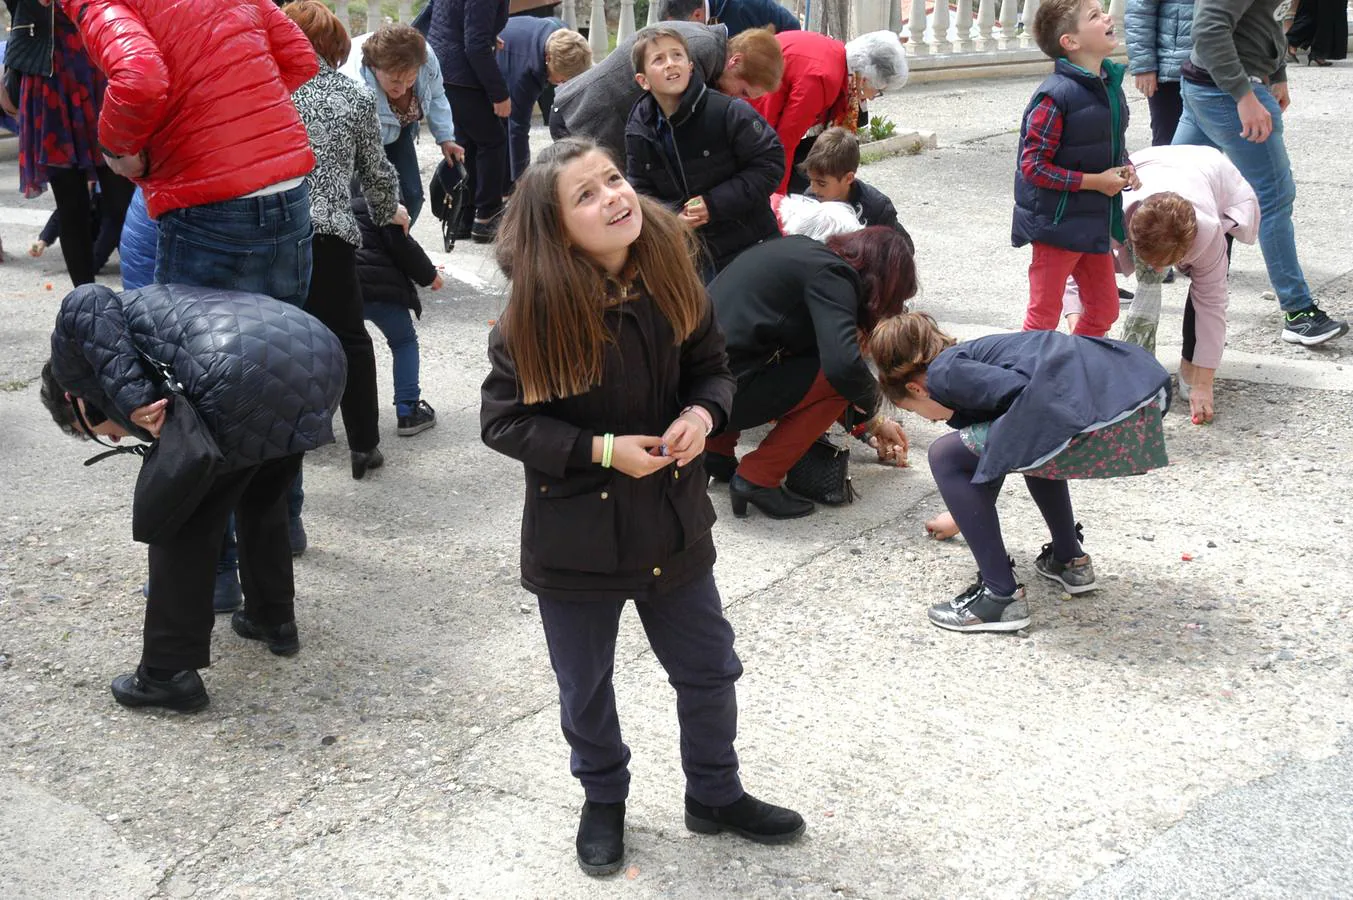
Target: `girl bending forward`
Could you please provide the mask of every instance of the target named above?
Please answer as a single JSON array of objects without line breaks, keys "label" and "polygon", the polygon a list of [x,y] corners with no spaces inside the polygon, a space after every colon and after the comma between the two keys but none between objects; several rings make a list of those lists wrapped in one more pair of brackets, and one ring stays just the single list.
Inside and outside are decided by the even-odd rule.
[{"label": "girl bending forward", "polygon": [[608,156],[586,140],[566,139],[545,150],[520,178],[498,242],[498,262],[511,283],[507,307],[490,337],[491,372],[482,388],[481,427],[485,444],[524,463],[526,485],[521,562],[523,586],[537,595],[545,636],[560,691],[562,728],[572,751],[571,768],[586,792],[576,842],[579,864],[590,875],[610,874],[621,867],[630,752],[621,737],[612,683],[618,621],[626,599],[633,599],[650,644],[676,691],[686,785],[685,823],[699,833],[732,832],[761,843],[787,843],[805,830],[798,813],[761,802],[742,790],[734,748],[737,714],[734,684],[742,670],[713,576],[712,509],[701,459],[707,435],[725,424],[734,388],[721,336],[694,266],[691,236],[671,213],[637,195]]},{"label": "girl bending forward", "polygon": [[1006,473],[1020,473],[1052,536],[1035,561],[1035,571],[1075,595],[1096,588],[1094,567],[1081,545],[1081,533],[1072,510],[1067,478],[1102,478],[1138,474],[1167,464],[1160,418],[1169,405],[1168,372],[1142,347],[1118,341],[1039,331],[994,335],[956,345],[927,314],[907,313],[880,323],[869,343],[884,394],[899,407],[956,429],[931,443],[928,453],[930,468],[946,506],[961,529],[980,569],[977,581],[953,599],[931,606],[928,617],[936,626],[955,631],[1010,632],[1028,626],[1030,618],[1023,586],[1017,583],[1000,528],[996,502]]}]

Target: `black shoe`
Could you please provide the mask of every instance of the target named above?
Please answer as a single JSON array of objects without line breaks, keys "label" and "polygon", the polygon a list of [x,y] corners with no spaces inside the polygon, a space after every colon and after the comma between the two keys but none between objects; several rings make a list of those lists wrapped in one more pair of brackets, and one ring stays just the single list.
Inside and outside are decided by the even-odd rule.
[{"label": "black shoe", "polygon": [[224,614],[233,612],[242,606],[242,591],[237,568],[233,566],[227,569],[218,568],[213,593],[213,609],[216,614]]},{"label": "black shoe", "polygon": [[1164,275],[1162,279],[1162,283],[1167,284],[1173,284],[1176,278],[1176,271],[1173,267],[1169,267]]},{"label": "black shoe", "polygon": [[289,542],[292,558],[300,557],[306,551],[308,544],[307,536],[301,516],[289,517],[288,526]]},{"label": "black shoe", "polygon": [[139,666],[135,672],[117,677],[111,682],[111,690],[117,702],[125,707],[160,707],[182,712],[194,712],[209,705],[209,698],[198,672],[190,669],[177,672],[167,679],[152,678],[145,670],[145,666]]},{"label": "black shoe", "polygon": [[352,477],[356,480],[362,480],[367,472],[381,467],[384,463],[384,458],[379,448],[375,448],[367,452],[350,451]]},{"label": "black shoe", "polygon": [[749,503],[769,517],[776,519],[790,519],[806,516],[814,512],[816,507],[813,502],[791,494],[782,487],[771,488],[755,485],[735,473],[728,484],[733,514],[740,518],[747,516],[747,507]]},{"label": "black shoe", "polygon": [[426,401],[420,400],[416,404],[410,405],[408,415],[397,415],[397,432],[399,436],[412,436],[436,426],[436,416],[435,411]]},{"label": "black shoe", "polygon": [[496,215],[487,221],[476,220],[471,227],[470,238],[476,243],[490,243],[495,240],[501,215]]},{"label": "black shoe", "polygon": [[703,834],[713,834],[729,831],[755,842],[765,844],[778,844],[792,842],[805,832],[806,824],[801,815],[789,809],[768,804],[745,793],[740,799],[727,806],[711,807],[698,803],[689,796],[685,796],[685,825],[691,831]]},{"label": "black shoe", "polygon": [[242,610],[232,616],[231,625],[236,634],[246,639],[265,642],[272,653],[281,656],[291,656],[299,652],[300,646],[296,624],[294,620],[275,626],[262,626],[252,621]]},{"label": "black shoe", "polygon": [[1295,313],[1284,314],[1285,323],[1281,338],[1287,343],[1296,343],[1306,346],[1315,346],[1343,335],[1348,331],[1348,324],[1344,321],[1332,319],[1313,303],[1308,307]]},{"label": "black shoe", "polygon": [[1134,292],[1122,287],[1117,288],[1119,300],[1133,300],[1135,296]]},{"label": "black shoe", "polygon": [[722,454],[706,451],[704,455],[703,463],[706,473],[716,481],[723,482],[730,482],[736,472],[738,461],[735,456]]},{"label": "black shoe", "polygon": [[621,868],[624,852],[623,833],[624,829],[625,803],[595,803],[587,800],[582,807],[576,841],[576,851],[580,867],[586,874],[595,876],[613,874]]}]

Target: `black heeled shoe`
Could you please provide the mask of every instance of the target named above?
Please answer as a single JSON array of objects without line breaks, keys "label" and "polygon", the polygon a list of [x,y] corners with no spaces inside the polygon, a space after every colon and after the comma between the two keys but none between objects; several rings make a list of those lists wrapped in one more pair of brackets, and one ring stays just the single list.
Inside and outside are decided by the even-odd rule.
[{"label": "black heeled shoe", "polygon": [[582,808],[575,845],[579,866],[587,875],[598,876],[610,875],[618,871],[622,865],[624,853],[623,833],[625,810],[625,803],[595,803],[587,800]]},{"label": "black heeled shoe", "polygon": [[378,448],[374,448],[370,451],[366,452],[353,451],[350,453],[352,476],[355,480],[363,479],[368,470],[373,470],[381,467],[384,463],[383,455]]},{"label": "black heeled shoe", "polygon": [[1313,54],[1308,54],[1307,66],[1328,67],[1332,66],[1332,62],[1323,58],[1314,56]]},{"label": "black heeled shoe", "polygon": [[747,515],[747,507],[749,503],[769,517],[775,519],[791,519],[806,516],[814,512],[817,506],[811,501],[791,494],[781,486],[772,488],[755,485],[739,475],[734,474],[729,483],[730,500],[734,516],[744,519]]}]

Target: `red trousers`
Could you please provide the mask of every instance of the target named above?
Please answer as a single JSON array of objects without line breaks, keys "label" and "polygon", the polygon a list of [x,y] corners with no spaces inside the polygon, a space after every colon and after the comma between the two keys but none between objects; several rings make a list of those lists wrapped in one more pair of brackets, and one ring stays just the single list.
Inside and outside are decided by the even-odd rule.
[{"label": "red trousers", "polygon": [[1084,253],[1067,250],[1035,241],[1032,245],[1032,261],[1029,269],[1030,297],[1022,330],[1055,330],[1061,320],[1068,277],[1073,277],[1079,289],[1084,311],[1074,330],[1075,334],[1099,337],[1106,335],[1118,317],[1119,302],[1114,261],[1111,253]]},{"label": "red trousers", "polygon": [[[758,487],[779,487],[789,470],[804,454],[816,439],[829,429],[832,423],[838,420],[846,410],[849,402],[836,391],[820,371],[803,398],[788,412],[778,417],[775,425],[754,451],[743,456],[736,473]],[[706,441],[706,451],[733,457],[740,432],[729,429]]]}]

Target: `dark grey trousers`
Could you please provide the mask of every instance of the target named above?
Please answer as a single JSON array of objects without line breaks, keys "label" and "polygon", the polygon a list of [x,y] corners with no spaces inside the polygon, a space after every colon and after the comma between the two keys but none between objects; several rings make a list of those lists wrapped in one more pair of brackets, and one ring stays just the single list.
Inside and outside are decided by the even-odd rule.
[{"label": "dark grey trousers", "polygon": [[[743,796],[734,744],[737,727],[735,684],[743,669],[733,649],[734,631],[723,615],[720,595],[711,572],[662,597],[634,602],[650,645],[676,691],[682,765],[687,779],[686,792],[699,803],[711,806],[728,805]],[[612,683],[617,632],[624,601],[562,599],[557,595],[540,595],[539,606],[552,665],[559,683],[562,731],[571,748],[571,772],[582,784],[588,800],[610,804],[623,801],[628,796],[630,751],[622,739]]]}]

